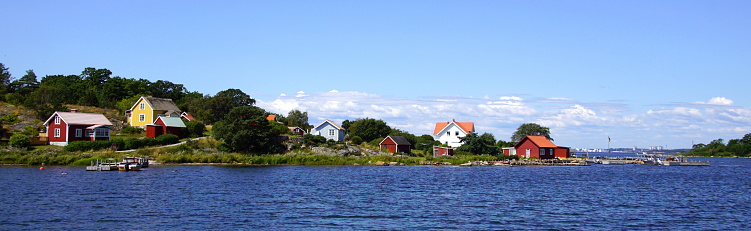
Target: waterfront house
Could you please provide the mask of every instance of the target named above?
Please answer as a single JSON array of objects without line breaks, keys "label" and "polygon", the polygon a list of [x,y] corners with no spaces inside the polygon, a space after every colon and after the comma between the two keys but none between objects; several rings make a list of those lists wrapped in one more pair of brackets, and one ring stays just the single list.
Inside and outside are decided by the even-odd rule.
[{"label": "waterfront house", "polygon": [[405,137],[401,136],[387,136],[384,140],[379,143],[380,151],[386,151],[390,153],[411,153],[411,144]]},{"label": "waterfront house", "polygon": [[314,127],[310,132],[310,134],[321,136],[325,137],[328,140],[340,141],[344,141],[345,137],[345,129],[340,126],[334,122],[329,120],[325,120],[325,121]]},{"label": "waterfront house", "polygon": [[156,119],[160,116],[175,117],[180,118],[182,112],[171,99],[151,97],[144,96],[139,98],[133,106],[126,112],[127,122],[131,125],[129,126],[144,128],[149,124],[153,124]]},{"label": "waterfront house", "polygon": [[559,158],[565,158],[569,157],[569,148],[567,147],[558,146],[553,143],[544,136],[525,136],[512,148],[504,148],[503,151],[505,155],[518,155],[524,158],[548,159]]},{"label": "waterfront house", "polygon": [[458,147],[463,144],[460,140],[460,138],[475,132],[474,123],[472,122],[457,122],[453,120],[449,122],[440,122],[436,123],[433,135],[436,140],[451,147]]},{"label": "waterfront house", "polygon": [[111,130],[113,125],[103,114],[95,113],[78,113],[75,109],[70,112],[55,112],[43,123],[46,128],[48,140],[50,145],[64,146],[74,141],[82,141],[109,140]]},{"label": "waterfront house", "polygon": [[171,117],[159,116],[153,124],[148,124],[146,127],[146,136],[148,137],[155,138],[163,134],[172,134],[182,138],[182,129],[187,127],[186,126],[180,117]]},{"label": "waterfront house", "polygon": [[433,157],[435,158],[441,156],[453,156],[453,153],[455,148],[448,147],[434,146],[433,149]]}]

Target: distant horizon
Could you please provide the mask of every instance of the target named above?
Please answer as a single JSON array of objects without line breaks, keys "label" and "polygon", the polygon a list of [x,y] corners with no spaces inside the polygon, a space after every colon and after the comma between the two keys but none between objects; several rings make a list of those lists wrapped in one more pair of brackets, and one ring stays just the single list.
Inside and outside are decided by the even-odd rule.
[{"label": "distant horizon", "polygon": [[434,123],[452,120],[475,123],[477,133],[492,133],[496,139],[507,141],[519,125],[530,122],[549,127],[557,145],[572,147],[606,147],[611,136],[611,146],[689,148],[692,143],[708,143],[716,139],[738,139],[751,132],[751,93],[746,89],[751,83],[751,31],[747,25],[751,18],[751,1],[666,1],[640,2],[619,0],[595,2],[537,1],[414,1],[402,2],[380,1],[288,1],[156,2],[139,0],[123,2],[53,1],[8,1],[0,20],[7,22],[1,41],[0,60],[17,79],[31,69],[39,76],[78,74],[86,67],[105,68],[124,78],[163,80],[184,85],[189,90],[211,95],[230,88],[240,89],[255,98],[259,107],[285,116],[290,110],[308,111],[311,125],[329,119],[338,122],[366,117],[384,120],[389,126],[418,135],[431,134]]}]

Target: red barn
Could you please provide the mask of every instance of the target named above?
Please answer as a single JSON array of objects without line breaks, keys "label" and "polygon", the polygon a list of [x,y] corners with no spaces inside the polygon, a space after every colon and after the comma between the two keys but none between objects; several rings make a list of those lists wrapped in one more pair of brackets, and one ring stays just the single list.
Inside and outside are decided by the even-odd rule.
[{"label": "red barn", "polygon": [[169,117],[159,116],[154,123],[147,126],[146,136],[153,138],[157,137],[163,134],[172,134],[182,138],[181,129],[186,127],[181,118],[175,117]]},{"label": "red barn", "polygon": [[447,147],[434,146],[433,149],[433,158],[444,155],[449,156],[453,156],[453,153],[455,148]]},{"label": "red barn", "polygon": [[[526,158],[547,159],[552,159],[556,157],[568,157],[568,147],[559,147],[554,144],[544,136],[524,136],[514,147],[516,154],[522,157]],[[504,154],[508,154],[504,150]],[[561,153],[567,153],[564,155]]]},{"label": "red barn", "polygon": [[404,153],[411,153],[411,144],[405,137],[401,136],[387,136],[384,140],[380,142],[380,150],[382,151],[386,150],[390,153],[395,153],[399,152]]},{"label": "red barn", "polygon": [[45,121],[44,125],[46,128],[49,144],[60,146],[64,146],[74,141],[84,141],[105,140],[109,140],[110,136],[110,130],[113,125],[103,114],[93,113],[79,113],[74,110],[70,112],[55,112]]}]

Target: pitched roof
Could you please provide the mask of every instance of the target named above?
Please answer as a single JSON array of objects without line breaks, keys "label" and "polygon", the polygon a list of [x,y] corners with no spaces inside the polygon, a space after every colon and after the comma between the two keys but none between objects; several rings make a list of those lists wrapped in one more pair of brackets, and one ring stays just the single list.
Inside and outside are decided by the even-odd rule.
[{"label": "pitched roof", "polygon": [[161,119],[165,126],[170,127],[186,127],[186,126],[182,120],[181,118],[175,117],[168,117],[160,116],[156,119],[158,120]]},{"label": "pitched roof", "polygon": [[331,125],[341,130],[346,130],[334,122],[330,120],[325,120],[325,121],[314,127],[314,129],[318,129],[317,128],[322,126],[326,123],[328,123],[333,124]]},{"label": "pitched roof", "polygon": [[103,114],[97,113],[89,113],[67,112],[56,112],[51,116],[49,117],[47,121],[43,124],[46,125],[53,119],[55,115],[58,115],[66,124],[71,125],[99,125],[114,126]]},{"label": "pitched roof", "polygon": [[389,138],[394,141],[397,145],[411,145],[411,144],[405,137],[401,136],[387,136],[386,140],[387,139],[389,139]]},{"label": "pitched roof", "polygon": [[554,148],[558,147],[558,146],[554,144],[544,136],[525,136],[517,145],[521,143],[526,139],[528,139],[533,142],[536,146],[544,148]]},{"label": "pitched roof", "polygon": [[276,118],[277,116],[273,114],[271,114],[267,116],[266,119],[270,121],[276,121]]},{"label": "pitched roof", "polygon": [[196,120],[193,116],[186,112],[183,112],[180,116],[180,117],[185,119],[189,121],[194,121]]},{"label": "pitched roof", "polygon": [[440,122],[436,123],[436,124],[433,135],[437,135],[440,133],[452,123],[456,125],[466,133],[468,134],[473,132],[474,130],[474,122],[457,122],[452,120],[451,122]]},{"label": "pitched roof", "polygon": [[164,98],[160,98],[148,96],[142,96],[131,108],[132,111],[137,105],[141,98],[142,99],[147,103],[149,104],[152,109],[152,110],[169,111],[177,112],[181,112],[181,111],[177,105],[171,100],[173,99]]}]

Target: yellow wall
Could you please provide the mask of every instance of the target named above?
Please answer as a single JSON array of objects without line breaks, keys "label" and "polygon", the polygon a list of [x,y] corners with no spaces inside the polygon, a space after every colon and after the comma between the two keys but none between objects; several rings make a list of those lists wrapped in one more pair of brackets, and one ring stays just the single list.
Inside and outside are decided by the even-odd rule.
[{"label": "yellow wall", "polygon": [[[154,119],[154,114],[148,103],[146,103],[144,99],[140,98],[135,105],[131,112],[130,125],[136,127],[144,127],[148,124],[152,124],[155,118]],[[142,114],[146,115],[145,116],[145,118],[144,122],[140,122],[138,117]],[[142,111],[140,108],[140,104],[142,103],[144,104],[144,108]]]}]

